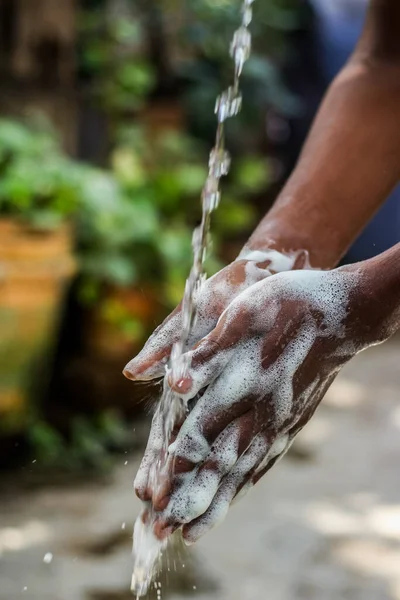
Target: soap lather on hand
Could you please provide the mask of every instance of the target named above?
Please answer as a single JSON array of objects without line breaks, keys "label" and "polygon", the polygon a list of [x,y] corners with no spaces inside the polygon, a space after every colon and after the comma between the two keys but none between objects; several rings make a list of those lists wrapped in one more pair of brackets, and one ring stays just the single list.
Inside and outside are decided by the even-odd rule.
[{"label": "soap lather on hand", "polygon": [[[296,434],[307,423],[332,381],[345,363],[360,350],[383,341],[400,328],[400,243],[372,260],[335,269],[347,249],[400,179],[400,3],[396,0],[371,0],[364,30],[353,54],[326,94],[297,165],[275,203],[255,231],[239,258],[205,283],[198,296],[198,321],[186,348],[192,360],[187,378],[169,383],[184,398],[195,406],[175,431],[169,451],[171,458],[169,475],[159,490],[152,490],[148,481],[149,466],[157,455],[158,424],[154,422],[145,456],[136,481],[137,494],[159,512],[154,531],[160,538],[182,525],[184,538],[192,543],[224,517],[234,497],[250,488],[284,454]],[[178,339],[181,325],[179,306],[151,337],[141,353],[126,366],[125,373],[131,380],[150,379],[164,375],[172,344]]]}]

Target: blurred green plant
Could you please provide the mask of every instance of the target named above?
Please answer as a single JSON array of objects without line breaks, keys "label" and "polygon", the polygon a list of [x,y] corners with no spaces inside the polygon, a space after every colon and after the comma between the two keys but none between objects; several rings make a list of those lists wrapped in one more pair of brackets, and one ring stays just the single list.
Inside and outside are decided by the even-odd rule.
[{"label": "blurred green plant", "polygon": [[80,191],[82,175],[82,166],[65,155],[61,149],[56,135],[49,125],[42,120],[26,124],[10,119],[0,119],[0,215],[23,220],[40,229],[47,229],[56,227],[67,218],[75,213],[80,203],[81,195]]},{"label": "blurred green plant", "polygon": [[126,448],[130,440],[130,433],[126,422],[116,413],[112,411],[106,411],[92,417],[76,416],[72,420],[69,435],[63,435],[47,422],[39,419],[33,421],[28,430],[28,438],[30,453],[35,459],[37,465],[43,468],[55,468],[70,471],[78,471],[92,469],[102,472],[107,472],[113,463],[110,451],[119,452]]},{"label": "blurred green plant", "polygon": [[156,77],[154,69],[151,63],[146,57],[143,49],[145,42],[141,16],[134,3],[130,5],[126,2],[122,7],[121,3],[117,9],[108,8],[101,5],[94,9],[85,11],[81,16],[81,70],[91,81],[91,92],[96,100],[104,110],[111,114],[137,110],[142,108],[149,94],[156,84]]},{"label": "blurred green plant", "polygon": [[[171,34],[170,44],[174,49],[174,68],[183,84],[183,97],[193,131],[199,136],[209,135],[214,129],[214,103],[223,86],[229,83],[232,73],[232,62],[228,52],[234,30],[238,27],[240,18],[238,3],[227,0],[176,0],[174,10],[182,16],[175,19],[176,25],[172,25],[174,12],[169,1],[165,0],[159,5]],[[227,131],[230,147],[240,148],[245,144],[250,145],[253,137],[257,137],[267,107],[272,107],[281,114],[289,116],[297,113],[300,109],[299,100],[290,93],[281,76],[281,67],[289,58],[291,51],[288,34],[300,25],[303,11],[296,0],[265,0],[253,5],[254,17],[251,25],[252,37],[252,54],[244,69],[241,86],[245,100],[242,111],[238,118],[228,122]]]},{"label": "blurred green plant", "polygon": [[[196,136],[210,141],[215,128],[214,103],[222,88],[230,82],[232,74],[232,62],[228,52],[233,33],[240,23],[240,3],[226,0],[149,0],[145,2],[138,0],[94,0],[81,17],[81,69],[94,96],[114,123],[146,106],[153,92],[157,91],[159,97],[179,98],[184,105],[193,132]],[[281,114],[291,116],[300,110],[299,100],[290,93],[281,76],[281,68],[292,52],[289,36],[301,23],[305,10],[297,0],[264,0],[253,5],[254,17],[251,26],[253,42],[252,55],[245,68],[241,84],[246,101],[239,117],[226,124],[230,147],[241,148],[245,143],[255,149],[260,142],[260,125],[267,107],[272,107]]]},{"label": "blurred green plant", "polygon": [[[111,156],[111,170],[104,170],[75,161],[64,154],[53,131],[47,126],[2,119],[0,123],[0,215],[24,220],[41,229],[56,227],[69,217],[75,221],[80,278],[80,298],[87,303],[98,303],[107,287],[153,286],[167,310],[179,303],[191,261],[191,237],[193,228],[200,216],[199,198],[206,175],[206,151],[199,141],[186,134],[170,131],[150,140],[141,127],[125,127]],[[268,163],[258,156],[237,160],[231,175],[224,184],[224,198],[213,230],[213,254],[208,258],[207,271],[212,274],[222,266],[218,257],[222,241],[251,226],[256,216],[248,198],[268,185]],[[143,334],[140,324],[124,307],[106,301],[102,310],[107,319],[126,332]]]},{"label": "blurred green plant", "polygon": [[[167,308],[172,308],[181,300],[184,282],[192,262],[191,243],[192,228],[200,217],[200,194],[206,175],[206,153],[199,142],[184,134],[171,131],[150,142],[140,127],[127,127],[111,157],[112,174],[92,172],[93,179],[86,178],[84,193],[84,208],[79,215],[78,224],[82,271],[85,276],[81,294],[88,301],[96,301],[102,286],[109,284],[116,286],[152,286],[158,289]],[[213,253],[208,259],[207,270],[211,274],[222,266],[218,257],[222,241],[250,228],[254,222],[255,212],[248,198],[268,186],[269,177],[268,162],[263,158],[253,156],[238,160],[230,178],[225,182],[221,207],[213,229]]]}]

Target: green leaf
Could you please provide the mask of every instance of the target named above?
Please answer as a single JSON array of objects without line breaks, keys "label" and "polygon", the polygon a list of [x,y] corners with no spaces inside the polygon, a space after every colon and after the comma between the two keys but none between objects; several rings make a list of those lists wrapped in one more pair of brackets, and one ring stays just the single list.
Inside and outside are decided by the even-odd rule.
[{"label": "green leaf", "polygon": [[117,285],[127,286],[135,282],[137,273],[134,263],[130,257],[119,254],[111,254],[104,249],[97,252],[93,250],[81,254],[80,261],[82,273],[87,276],[105,282]]},{"label": "green leaf", "polygon": [[228,234],[229,235],[246,231],[250,226],[254,224],[255,218],[255,209],[250,203],[240,202],[242,203],[237,202],[228,202],[222,203],[216,212],[213,221],[214,230],[218,232],[219,235]]},{"label": "green leaf", "polygon": [[270,170],[270,165],[267,159],[261,159],[256,156],[250,156],[243,159],[235,165],[235,169],[233,173],[236,182],[244,191],[251,192],[258,192],[265,188],[271,179]]},{"label": "green leaf", "polygon": [[28,433],[29,441],[32,449],[32,453],[40,464],[45,466],[50,465],[57,464],[66,451],[65,444],[63,439],[59,432],[43,421],[35,421],[29,428]]},{"label": "green leaf", "polygon": [[191,265],[192,260],[191,237],[191,232],[182,226],[170,227],[160,232],[157,241],[158,248],[161,255],[164,259],[167,265],[181,265],[186,271],[186,267]]},{"label": "green leaf", "polygon": [[113,21],[110,28],[113,36],[115,40],[121,44],[132,43],[137,44],[141,42],[142,36],[142,31],[139,23],[130,19],[126,18],[118,18]]},{"label": "green leaf", "polygon": [[183,164],[177,169],[175,174],[176,180],[180,187],[182,193],[192,195],[200,193],[207,177],[207,168],[202,166],[193,164]]},{"label": "green leaf", "polygon": [[147,182],[147,175],[143,165],[137,153],[129,148],[120,147],[113,152],[111,160],[114,173],[121,182],[123,184],[132,187],[139,187],[145,185]]},{"label": "green leaf", "polygon": [[58,228],[62,223],[64,219],[63,215],[58,213],[54,211],[43,209],[45,210],[38,210],[27,215],[28,220],[33,227],[39,230],[53,230]]},{"label": "green leaf", "polygon": [[147,63],[131,62],[127,62],[118,67],[115,72],[116,81],[128,91],[142,96],[148,94],[151,90],[155,83],[155,76],[151,67]]}]

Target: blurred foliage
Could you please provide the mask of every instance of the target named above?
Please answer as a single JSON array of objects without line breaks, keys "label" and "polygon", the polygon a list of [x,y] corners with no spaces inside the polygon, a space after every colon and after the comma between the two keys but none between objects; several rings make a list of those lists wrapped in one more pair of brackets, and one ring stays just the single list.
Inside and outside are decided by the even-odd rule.
[{"label": "blurred foliage", "polygon": [[[230,40],[240,21],[240,4],[225,0],[90,0],[82,17],[81,70],[97,100],[110,118],[113,149],[111,157],[112,173],[92,172],[86,182],[84,191],[85,209],[80,215],[78,229],[84,278],[80,297],[86,301],[97,301],[105,284],[122,286],[156,284],[167,307],[171,309],[180,299],[184,281],[191,264],[190,240],[192,228],[199,216],[199,197],[206,174],[207,153],[199,140],[210,142],[215,133],[214,103],[216,98],[232,77],[232,63],[229,53]],[[236,158],[231,175],[224,184],[223,201],[213,223],[213,253],[206,268],[212,273],[220,267],[218,257],[221,240],[249,228],[254,220],[254,212],[249,201],[252,195],[266,188],[270,180],[267,160],[257,154],[264,137],[259,127],[267,106],[273,105],[282,113],[294,113],[299,107],[281,81],[277,67],[288,54],[287,33],[298,25],[299,8],[297,0],[266,0],[254,5],[252,57],[245,67],[242,83],[245,100],[242,114],[228,123],[228,144],[236,156],[251,153],[245,158]],[[162,98],[164,94],[178,106],[183,100],[192,134],[168,133],[155,142],[148,140],[139,126],[132,127],[133,113],[140,123],[141,110],[150,105],[153,92]],[[135,329],[139,323],[130,323],[122,317],[123,307],[114,305],[108,313],[114,321],[124,323],[123,327]]]},{"label": "blurred foliage", "polygon": [[94,469],[98,471],[107,471],[113,465],[109,451],[121,451],[128,446],[130,435],[127,425],[119,415],[112,411],[106,411],[92,417],[77,416],[72,420],[68,437],[63,435],[44,420],[34,420],[28,431],[28,438],[31,455],[35,457],[36,464],[43,468],[53,468],[77,471],[85,469]]},{"label": "blurred foliage", "polygon": [[[240,3],[229,0],[121,0],[96,0],[82,16],[82,36],[81,69],[91,82],[92,91],[103,108],[114,116],[136,111],[144,106],[150,94],[155,90],[162,94],[162,86],[166,84],[168,94],[178,96],[183,100],[192,130],[198,137],[210,140],[215,130],[214,104],[223,87],[229,84],[233,70],[229,50],[233,33],[240,23]],[[297,99],[286,88],[280,74],[280,68],[292,52],[287,35],[298,26],[302,15],[302,8],[297,0],[265,0],[253,4],[254,16],[251,26],[253,42],[252,56],[244,68],[241,85],[245,100],[241,116],[229,122],[227,127],[230,145],[236,148],[243,143],[251,144],[252,137],[259,137],[260,127],[266,108],[272,106],[279,114],[290,115],[297,113],[300,107]],[[154,38],[163,55],[154,62]]]},{"label": "blurred foliage", "polygon": [[[93,172],[93,179],[87,178],[83,196],[85,206],[78,219],[78,236],[81,246],[82,270],[86,277],[81,292],[85,300],[96,300],[103,284],[127,286],[150,284],[159,289],[167,308],[173,308],[181,298],[184,282],[192,263],[191,240],[192,230],[200,216],[199,196],[205,180],[207,154],[199,142],[185,134],[169,131],[151,142],[139,126],[125,129],[111,157],[112,173]],[[251,194],[263,190],[268,183],[268,164],[257,156],[238,160],[236,167],[224,186],[224,198],[223,207],[213,229],[213,254],[208,258],[207,271],[212,274],[222,266],[217,258],[222,240],[254,224],[255,213],[248,199]]]},{"label": "blurred foliage", "polygon": [[[112,148],[107,169],[84,164],[65,156],[54,131],[41,120],[27,124],[7,119],[0,120],[0,216],[20,219],[40,229],[56,228],[67,219],[74,222],[79,266],[78,294],[81,302],[99,312],[106,321],[131,340],[140,340],[146,333],[141,317],[108,291],[114,289],[151,289],[167,311],[181,300],[185,280],[192,262],[191,239],[193,229],[200,217],[200,193],[205,180],[210,142],[215,134],[214,101],[232,77],[232,62],[229,56],[229,44],[240,19],[238,2],[225,0],[85,0],[87,8],[81,17],[80,84],[106,115]],[[210,275],[221,268],[220,256],[224,242],[251,228],[256,216],[250,199],[267,188],[271,179],[268,160],[259,152],[265,136],[261,126],[267,106],[274,106],[282,114],[292,114],[298,110],[298,103],[285,88],[277,67],[288,53],[287,34],[298,22],[298,0],[264,0],[254,4],[255,16],[252,24],[253,53],[245,68],[241,85],[245,99],[241,115],[227,124],[228,145],[234,156],[232,172],[223,181],[223,199],[212,223],[212,248],[205,269]],[[114,414],[103,414],[94,418],[76,417],[67,439],[37,416],[29,429],[31,447],[36,459],[44,465],[69,468],[88,466],[105,469],[109,463],[107,448],[120,446],[124,437],[122,425]],[[185,108],[189,133],[173,130],[154,136],[137,124],[154,97]]]},{"label": "blurred foliage", "polygon": [[[200,142],[187,134],[169,131],[151,140],[142,128],[135,126],[125,127],[110,158],[110,170],[101,169],[78,162],[65,156],[53,131],[47,126],[29,125],[11,120],[0,120],[0,215],[21,219],[40,229],[55,227],[68,218],[73,218],[75,225],[81,282],[80,298],[87,303],[98,303],[106,286],[151,286],[157,289],[166,308],[172,308],[179,302],[192,259],[191,244],[192,229],[200,217],[199,197],[206,177],[207,151]],[[208,257],[207,271],[212,274],[222,266],[218,258],[222,241],[251,226],[256,216],[248,198],[268,186],[268,162],[263,158],[252,156],[237,160],[231,174],[224,183],[224,200],[213,225],[213,253]],[[123,308],[111,304],[104,306],[104,313],[124,330],[138,330],[138,322],[129,320]]]},{"label": "blurred foliage", "polygon": [[63,153],[54,132],[41,120],[27,126],[14,120],[0,119],[0,215],[20,218],[41,229],[53,228],[76,211],[81,201],[80,187],[82,175],[82,167]]},{"label": "blurred foliage", "polygon": [[[232,75],[232,62],[228,52],[234,29],[238,27],[239,17],[239,3],[228,0],[185,0],[182,9],[184,16],[180,21],[180,27],[175,30],[177,51],[176,69],[187,85],[184,95],[188,112],[196,132],[209,131],[214,127],[213,111],[215,100],[221,89],[221,83],[228,84]],[[254,17],[251,25],[252,39],[252,54],[244,69],[241,86],[245,100],[241,115],[228,123],[228,133],[231,143],[236,144],[249,139],[249,128],[258,130],[267,106],[272,107],[282,115],[293,115],[300,109],[298,101],[286,88],[280,74],[280,68],[291,52],[287,34],[297,27],[301,18],[301,9],[297,0],[266,0],[253,4]],[[165,8],[165,18],[173,18]]]},{"label": "blurred foliage", "polygon": [[134,2],[131,6],[126,3],[117,10],[107,10],[102,4],[95,9],[84,11],[81,20],[81,68],[84,74],[88,75],[92,82],[91,90],[95,98],[105,110],[112,114],[121,112],[137,110],[142,108],[149,94],[156,84],[156,74],[150,61],[143,56],[141,50],[145,42],[143,29],[139,15]]}]

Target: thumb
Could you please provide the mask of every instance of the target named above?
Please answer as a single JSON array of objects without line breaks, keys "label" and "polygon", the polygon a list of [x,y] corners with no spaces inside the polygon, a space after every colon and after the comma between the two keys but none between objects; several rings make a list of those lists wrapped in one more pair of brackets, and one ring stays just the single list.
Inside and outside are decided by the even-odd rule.
[{"label": "thumb", "polygon": [[237,345],[246,335],[246,329],[242,326],[245,320],[241,319],[235,319],[229,310],[224,312],[213,331],[205,337],[195,346],[193,350],[185,354],[190,364],[187,374],[175,376],[173,372],[170,373],[168,381],[173,390],[186,400],[193,398],[200,390],[209,385],[219,376],[229,362],[234,353]]},{"label": "thumb", "polygon": [[130,361],[124,368],[123,373],[128,379],[135,380],[150,380],[155,378],[162,377],[165,373],[165,367],[169,358],[173,344],[179,339],[181,328],[181,314],[179,305],[167,318],[152,334],[139,354]]}]

